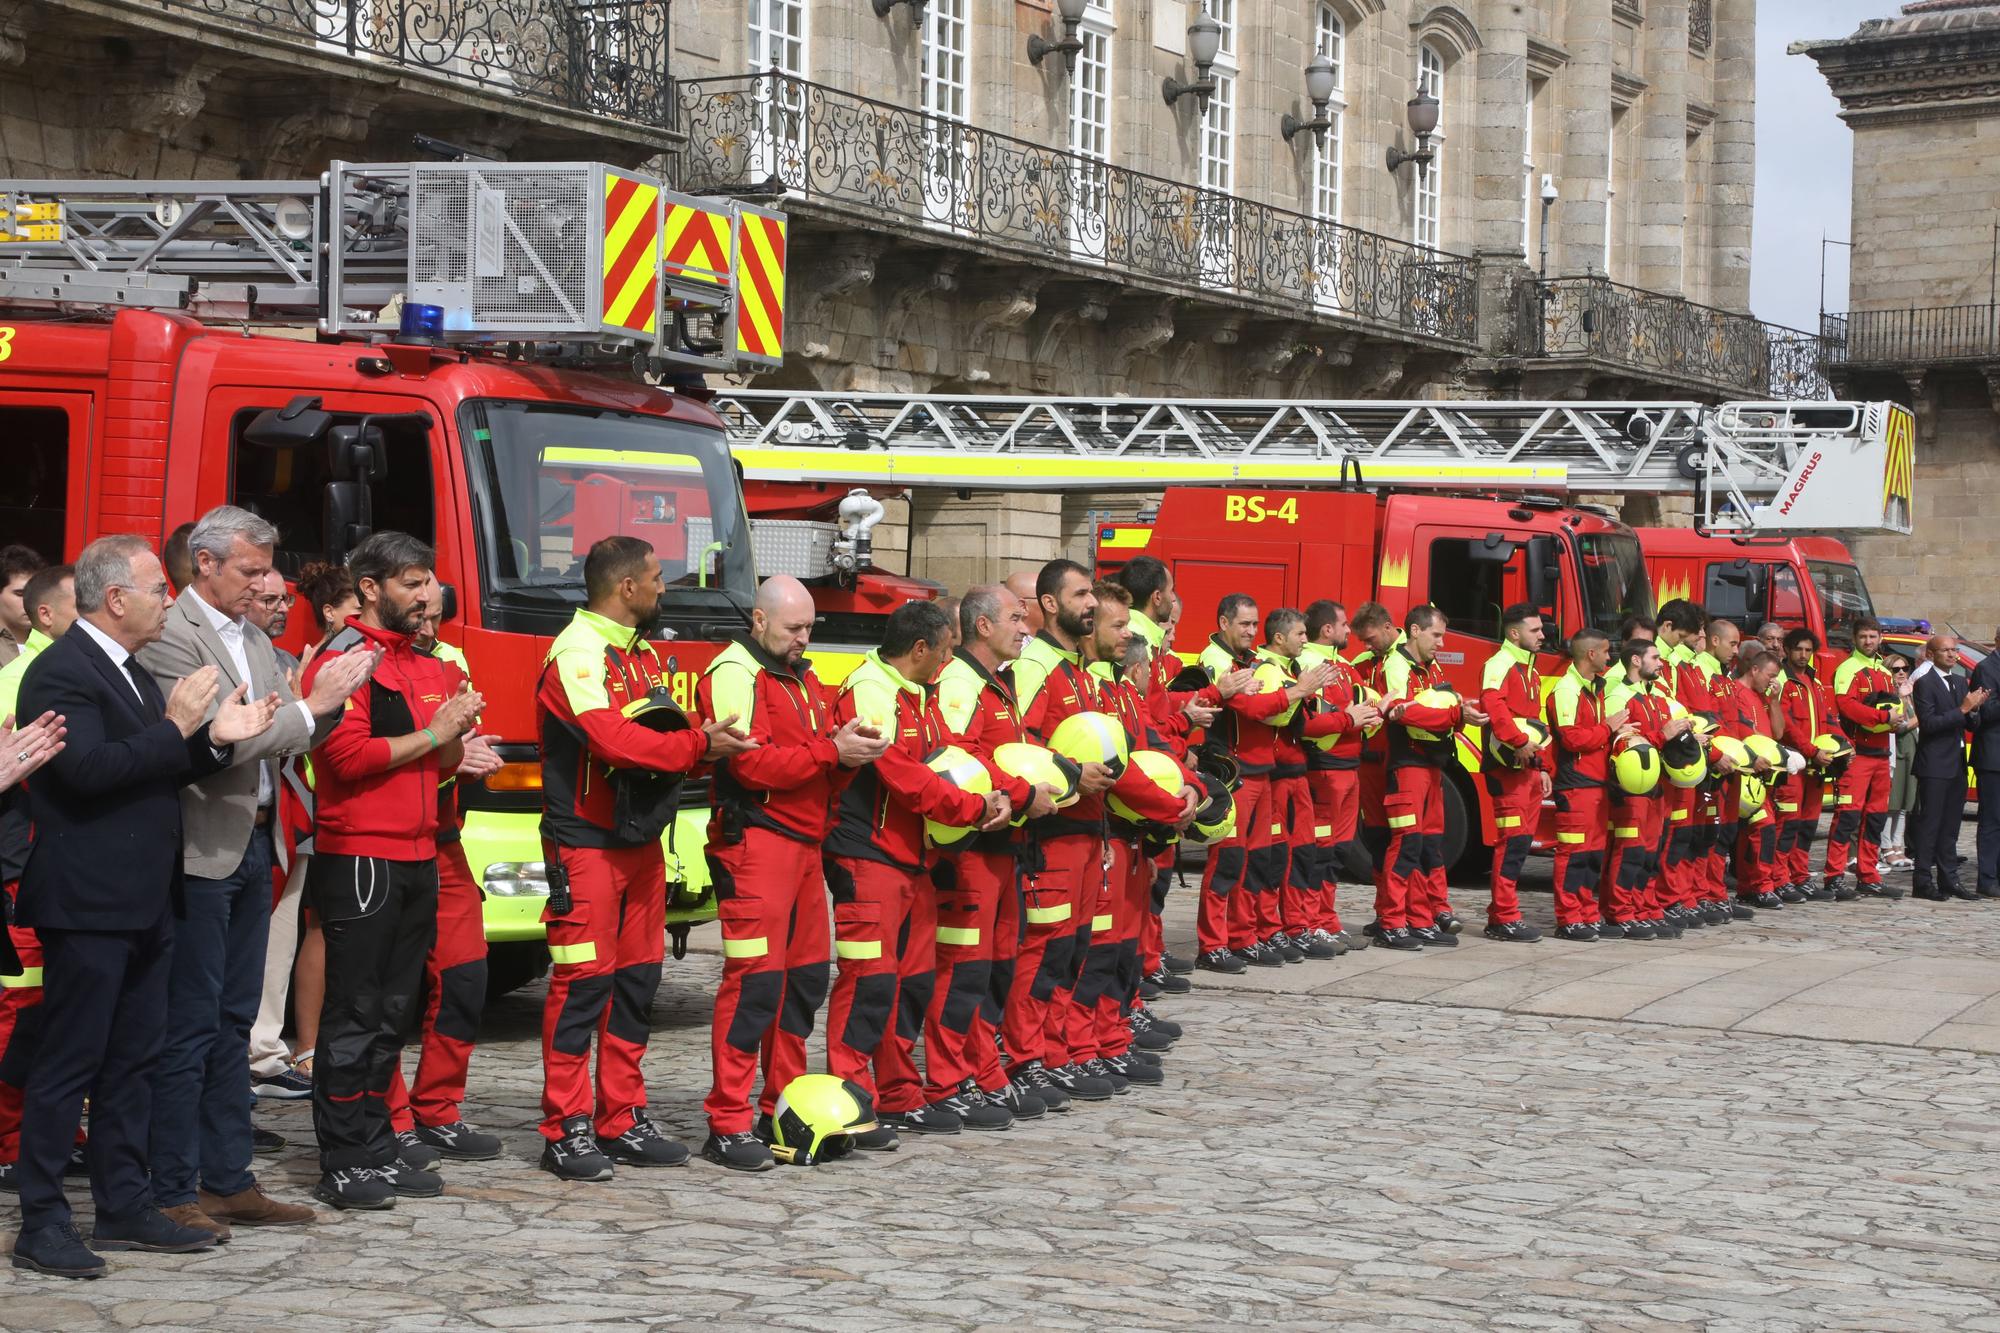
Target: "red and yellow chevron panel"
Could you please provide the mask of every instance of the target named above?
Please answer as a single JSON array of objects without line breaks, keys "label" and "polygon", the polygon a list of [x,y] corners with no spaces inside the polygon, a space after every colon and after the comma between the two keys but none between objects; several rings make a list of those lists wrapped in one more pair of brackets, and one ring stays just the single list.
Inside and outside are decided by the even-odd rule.
[{"label": "red and yellow chevron panel", "polygon": [[787,222],[783,216],[738,205],[739,224],[736,271],[738,292],[737,327],[737,353],[743,357],[767,360],[774,365],[782,360]]},{"label": "red and yellow chevron panel", "polygon": [[652,336],[657,325],[657,291],[661,237],[660,186],[607,170],[603,175],[605,196],[603,251],[602,317],[604,326]]},{"label": "red and yellow chevron panel", "polygon": [[1886,513],[1898,499],[1903,502],[1905,515],[1913,508],[1915,423],[1913,413],[1898,404],[1889,405],[1886,434],[1888,446],[1883,491],[1883,501]]},{"label": "red and yellow chevron panel", "polygon": [[714,211],[694,206],[669,202],[665,211],[664,246],[664,268],[669,276],[726,287],[731,267],[732,218],[728,210]]}]

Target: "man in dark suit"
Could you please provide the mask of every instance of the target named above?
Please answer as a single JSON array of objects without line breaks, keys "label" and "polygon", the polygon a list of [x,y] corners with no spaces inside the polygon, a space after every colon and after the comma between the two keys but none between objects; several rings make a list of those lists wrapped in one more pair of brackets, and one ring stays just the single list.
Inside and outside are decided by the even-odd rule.
[{"label": "man in dark suit", "polygon": [[162,633],[168,606],[165,572],[143,538],[112,535],[87,546],[75,565],[78,622],[32,664],[22,683],[19,710],[30,717],[54,711],[67,722],[66,748],[29,784],[29,813],[35,836],[17,896],[17,919],[38,932],[43,946],[46,1026],[61,1039],[43,1042],[27,1080],[19,1168],[22,1227],[14,1246],[13,1265],[70,1277],[98,1277],[104,1266],[74,1228],[61,1180],[87,1095],[92,1108],[88,1161],[96,1209],[95,1248],[183,1252],[212,1246],[212,1235],[171,1222],[154,1205],[147,1173],[151,1070],[163,1037],[173,916],[183,891],[180,785],[226,768],[233,743],[262,734],[276,713],[274,699],[246,703],[240,686],[203,725],[220,678],[211,666],[186,677],[167,699],[133,654]]},{"label": "man in dark suit", "polygon": [[1925,655],[1931,667],[1912,678],[1912,700],[1918,716],[1919,739],[1912,772],[1918,783],[1918,797],[1910,846],[1914,897],[1936,901],[1951,897],[1972,900],[1978,896],[1959,882],[1956,843],[1966,795],[1966,733],[1988,695],[1982,690],[1968,690],[1965,676],[1956,673],[1958,654],[1956,637],[1936,634],[1926,642]]},{"label": "man in dark suit", "polygon": [[1970,762],[1976,776],[1978,789],[1977,892],[1982,897],[2000,898],[2000,652],[1988,652],[1971,674],[1971,687],[1986,697],[1974,718]]}]

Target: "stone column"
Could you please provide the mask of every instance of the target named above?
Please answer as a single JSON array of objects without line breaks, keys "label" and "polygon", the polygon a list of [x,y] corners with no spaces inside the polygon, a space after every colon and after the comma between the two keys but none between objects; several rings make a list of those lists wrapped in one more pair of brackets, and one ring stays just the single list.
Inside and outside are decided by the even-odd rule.
[{"label": "stone column", "polygon": [[1652,291],[1677,294],[1683,290],[1683,250],[1687,172],[1687,128],[1688,0],[1647,0],[1643,43],[1647,62],[1642,73],[1650,85],[1639,108],[1638,155],[1635,189],[1638,207],[1636,285]]},{"label": "stone column", "polygon": [[1714,252],[1699,258],[1709,266],[1711,303],[1732,310],[1747,310],[1750,278],[1755,159],[1756,0],[1715,0],[1711,59],[1714,69],[1716,119],[1709,132],[1712,137],[1712,158],[1709,231]]},{"label": "stone column", "polygon": [[1552,222],[1559,235],[1563,274],[1609,271],[1605,248],[1605,216],[1614,160],[1611,134],[1612,36],[1611,0],[1571,0],[1561,38],[1571,57],[1560,78],[1561,102],[1557,110],[1564,175],[1557,183],[1561,196]]},{"label": "stone column", "polygon": [[1459,117],[1460,139],[1471,138],[1471,216],[1474,253],[1479,265],[1479,324],[1490,353],[1503,356],[1513,349],[1517,288],[1529,272],[1523,240],[1523,159],[1527,81],[1527,36],[1523,6],[1514,0],[1488,0],[1479,10],[1480,49],[1470,57],[1474,111],[1469,127],[1465,117]]}]

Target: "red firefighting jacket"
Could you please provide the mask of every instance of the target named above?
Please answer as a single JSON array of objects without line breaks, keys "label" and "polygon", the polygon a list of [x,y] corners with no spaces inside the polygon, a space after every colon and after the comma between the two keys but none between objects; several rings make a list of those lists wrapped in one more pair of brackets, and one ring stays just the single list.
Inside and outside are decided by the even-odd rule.
[{"label": "red firefighting jacket", "polygon": [[[1222,710],[1209,732],[1209,741],[1229,750],[1244,776],[1270,775],[1277,763],[1276,748],[1277,730],[1267,720],[1291,707],[1282,691],[1263,690],[1256,693],[1240,692],[1221,703]],[[1237,667],[1253,669],[1260,663],[1255,653],[1238,655],[1221,642],[1219,636],[1213,636],[1199,658],[1213,682]]]},{"label": "red firefighting jacket", "polygon": [[714,764],[714,797],[724,819],[771,831],[803,843],[822,843],[833,825],[833,807],[852,774],[841,766],[832,738],[835,731],[833,701],[807,663],[795,669],[746,639],[730,644],[711,664],[696,686],[697,709],[704,722],[735,716],[735,726],[758,743],[757,747]]},{"label": "red firefighting jacket", "polygon": [[[1125,727],[1131,748],[1164,750],[1157,732],[1151,725],[1141,689],[1135,684],[1115,679],[1108,663],[1092,663],[1089,670],[1095,676],[1108,712],[1118,717]],[[1153,822],[1172,824],[1179,820],[1182,807],[1178,795],[1168,796],[1134,765],[1128,765],[1110,790],[1127,806]],[[1195,780],[1183,767],[1183,782],[1191,785]],[[1124,825],[1120,832],[1131,833],[1131,825]]]},{"label": "red firefighting jacket", "polygon": [[1780,740],[1810,759],[1815,755],[1814,738],[1828,733],[1836,724],[1837,704],[1832,692],[1819,678],[1813,667],[1804,669],[1788,668],[1781,696],[1785,726]]},{"label": "red firefighting jacket", "polygon": [[1881,758],[1889,753],[1894,734],[1889,726],[1896,713],[1896,708],[1867,703],[1869,696],[1894,695],[1893,679],[1878,658],[1864,656],[1857,649],[1844,659],[1836,670],[1833,687],[1840,716],[1857,754]]},{"label": "red firefighting jacket", "polygon": [[1330,669],[1329,681],[1317,697],[1316,730],[1310,722],[1308,736],[1333,736],[1338,739],[1331,747],[1307,746],[1306,754],[1308,771],[1351,770],[1358,767],[1364,741],[1363,729],[1354,726],[1345,710],[1359,698],[1363,682],[1359,672],[1332,648],[1308,642],[1301,657],[1301,665],[1307,669],[1326,664]]},{"label": "red firefighting jacket", "polygon": [[983,798],[949,784],[926,765],[927,757],[950,742],[949,732],[930,692],[898,673],[874,649],[850,674],[835,700],[834,729],[857,717],[892,739],[889,749],[873,763],[858,769],[840,796],[835,825],[825,845],[830,854],[889,864],[910,871],[922,870],[934,859],[923,832],[925,818],[960,827],[978,823],[984,811]]},{"label": "red firefighting jacket", "polygon": [[1745,680],[1732,680],[1729,694],[1721,700],[1720,717],[1722,734],[1741,740],[1754,734],[1775,738],[1767,699],[1753,690]]},{"label": "red firefighting jacket", "polygon": [[1662,657],[1670,666],[1671,674],[1668,678],[1674,698],[1690,712],[1715,717],[1718,705],[1709,686],[1709,677],[1698,661],[1701,656],[1683,643],[1662,650]]},{"label": "red firefighting jacket", "polygon": [[[1416,764],[1441,769],[1452,757],[1452,733],[1461,722],[1461,709],[1458,705],[1442,708],[1406,702],[1396,721],[1385,728],[1389,736],[1388,761],[1390,769]],[[1425,690],[1446,684],[1443,668],[1434,658],[1429,664],[1419,663],[1404,642],[1390,653],[1382,664],[1383,696],[1385,708],[1399,701],[1409,701]],[[1413,728],[1438,735],[1444,739],[1432,742],[1412,735]]]},{"label": "red firefighting jacket", "polygon": [[[1491,742],[1509,746],[1518,746],[1530,740],[1527,731],[1518,725],[1517,719],[1540,717],[1542,712],[1541,681],[1532,654],[1509,643],[1503,643],[1498,651],[1489,658],[1483,669],[1480,707],[1490,718],[1487,734]],[[1528,771],[1546,767],[1546,751],[1538,752]],[[1489,744],[1486,767],[1494,764]]]},{"label": "red firefighting jacket", "polygon": [[[1095,682],[1077,654],[1065,649],[1044,631],[1032,637],[1011,670],[1023,726],[1030,739],[1045,745],[1059,723],[1075,713],[1108,711]],[[1103,830],[1104,810],[1102,795],[1085,795],[1067,809],[1037,822],[1035,831],[1044,839],[1063,836],[1095,836]]]},{"label": "red firefighting jacket", "polygon": [[339,723],[314,752],[317,826],[315,848],[322,853],[409,861],[435,858],[440,769],[437,749],[392,769],[388,766],[391,739],[423,729],[449,696],[452,686],[444,662],[415,650],[408,636],[368,626],[353,618],[308,667],[300,686],[301,695],[309,694],[319,670],[344,651],[380,648],[384,653],[369,683],[349,697]]},{"label": "red firefighting jacket", "polygon": [[[441,775],[438,791],[437,828],[434,838],[440,847],[461,841],[463,820],[458,797],[458,778],[455,772]],[[469,668],[463,653],[455,646],[440,640],[433,645],[430,654],[444,664],[447,676],[448,694],[457,692],[470,684]]]},{"label": "red firefighting jacket", "polygon": [[1602,676],[1589,680],[1572,664],[1550,692],[1546,707],[1546,719],[1555,734],[1556,770],[1552,785],[1557,791],[1606,786],[1608,782],[1608,761],[1613,732],[1604,719],[1610,714],[1605,704],[1605,683]]}]

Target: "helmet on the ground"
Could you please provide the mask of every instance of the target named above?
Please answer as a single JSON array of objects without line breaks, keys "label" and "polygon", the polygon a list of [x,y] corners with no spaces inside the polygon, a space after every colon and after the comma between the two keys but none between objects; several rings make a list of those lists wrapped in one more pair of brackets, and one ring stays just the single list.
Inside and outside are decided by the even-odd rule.
[{"label": "helmet on the ground", "polygon": [[[1130,754],[1130,767],[1164,792],[1177,800],[1182,789],[1187,783],[1180,766],[1172,757],[1159,751],[1141,749]],[[1106,805],[1111,812],[1123,819],[1135,823],[1148,823],[1149,818],[1131,807],[1114,790],[1106,791]]]},{"label": "helmet on the ground", "polygon": [[1123,723],[1116,716],[1101,712],[1079,712],[1063,719],[1049,736],[1049,748],[1057,754],[1078,764],[1100,763],[1119,773],[1129,758],[1129,739]]},{"label": "helmet on the ground", "polygon": [[[1254,669],[1253,678],[1260,687],[1259,693],[1283,692],[1293,680],[1278,664],[1264,660]],[[1294,701],[1280,712],[1266,719],[1269,725],[1279,727],[1289,724],[1298,711],[1298,701]]]},{"label": "helmet on the ground", "polygon": [[1236,825],[1233,791],[1217,777],[1206,771],[1198,770],[1197,775],[1204,793],[1185,837],[1189,843],[1211,843],[1225,840],[1234,835]]},{"label": "helmet on the ground", "polygon": [[[927,766],[947,782],[962,791],[984,796],[993,790],[990,772],[977,758],[959,747],[947,746],[932,753],[926,760]],[[945,824],[926,818],[925,828],[932,842],[939,847],[953,847],[970,838],[976,831],[976,825],[960,826]]]},{"label": "helmet on the ground", "polygon": [[1657,788],[1662,777],[1663,764],[1658,751],[1644,740],[1628,740],[1613,751],[1612,764],[1615,777],[1620,789],[1629,795],[1640,796],[1649,794]]},{"label": "helmet on the ground", "polygon": [[1711,752],[1741,769],[1747,769],[1750,764],[1750,753],[1744,744],[1736,738],[1724,735],[1716,735],[1709,738],[1709,745]]},{"label": "helmet on the ground", "polygon": [[1768,792],[1765,782],[1754,774],[1745,773],[1739,778],[1738,813],[1740,818],[1748,819],[1754,816],[1764,805]]},{"label": "helmet on the ground", "polygon": [[[1048,785],[1056,790],[1056,808],[1064,808],[1078,800],[1078,765],[1030,742],[1009,742],[996,747],[992,756],[994,766],[1003,773],[1034,785]],[[1013,822],[1017,826],[1025,822],[1026,814],[1021,811]]]},{"label": "helmet on the ground", "polygon": [[[1516,723],[1528,736],[1538,750],[1546,749],[1552,741],[1552,734],[1546,723],[1534,718],[1516,718]],[[1492,738],[1491,750],[1499,763],[1509,768],[1519,768],[1523,766],[1516,747],[1499,740],[1490,727],[1487,734]]]},{"label": "helmet on the ground", "polygon": [[[1417,706],[1438,709],[1454,709],[1461,705],[1460,697],[1448,685],[1428,687],[1417,694],[1409,701]],[[1425,741],[1441,741],[1447,739],[1450,733],[1439,734],[1414,726],[1408,726],[1407,730],[1414,739]]]},{"label": "helmet on the ground", "polygon": [[1844,736],[1838,733],[1826,733],[1816,736],[1813,741],[1814,759],[1822,766],[1829,766],[1838,761],[1850,758],[1854,752],[1853,744]]},{"label": "helmet on the ground", "polygon": [[790,1081],[781,1094],[772,1113],[772,1154],[778,1161],[807,1167],[851,1152],[854,1135],[877,1128],[871,1096],[856,1083],[828,1074],[803,1074]]},{"label": "helmet on the ground", "polygon": [[1760,734],[1753,734],[1743,739],[1744,746],[1754,760],[1763,760],[1775,768],[1780,767],[1784,761],[1782,748],[1777,741],[1770,737]]}]

